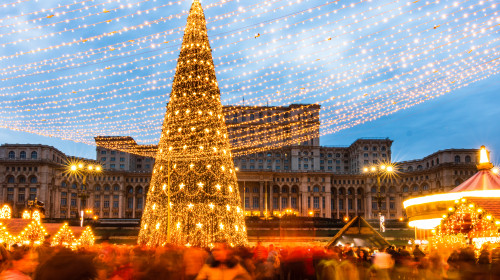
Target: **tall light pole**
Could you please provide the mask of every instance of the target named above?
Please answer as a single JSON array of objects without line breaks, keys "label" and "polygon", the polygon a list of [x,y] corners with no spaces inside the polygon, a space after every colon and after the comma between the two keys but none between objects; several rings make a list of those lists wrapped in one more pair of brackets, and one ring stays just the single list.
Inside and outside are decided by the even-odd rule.
[{"label": "tall light pole", "polygon": [[86,186],[87,175],[94,175],[102,173],[102,169],[100,165],[93,164],[81,161],[73,161],[75,162],[70,162],[67,166],[68,173],[73,176],[77,178],[82,178],[82,184],[81,188],[77,190],[78,194],[78,197],[80,197],[80,202],[78,211],[80,214],[80,226],[83,227],[84,215],[84,210],[82,209],[82,205],[86,200],[89,196]]},{"label": "tall light pole", "polygon": [[364,167],[362,172],[370,176],[375,177],[377,181],[377,192],[376,197],[378,209],[379,225],[379,231],[384,233],[385,229],[384,225],[385,219],[382,215],[382,210],[381,212],[382,205],[382,201],[385,197],[382,196],[381,191],[381,180],[380,182],[381,177],[388,177],[394,175],[394,166],[391,164],[379,164],[381,165],[376,165],[369,167]]}]

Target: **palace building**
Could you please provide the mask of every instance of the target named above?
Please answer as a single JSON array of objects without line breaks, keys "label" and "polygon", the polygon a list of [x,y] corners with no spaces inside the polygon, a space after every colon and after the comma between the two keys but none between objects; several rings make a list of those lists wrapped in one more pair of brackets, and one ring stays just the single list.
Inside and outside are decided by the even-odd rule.
[{"label": "palace building", "polygon": [[[279,107],[225,107],[227,128],[235,151],[244,151],[245,143],[255,143],[254,147],[281,146],[274,149],[250,149],[251,153],[237,152],[234,159],[243,206],[247,215],[258,216],[270,215],[279,216],[283,215],[312,216],[339,219],[360,215],[368,219],[378,217],[377,188],[376,178],[367,175],[362,172],[363,167],[391,161],[391,147],[393,141],[387,138],[362,138],[345,147],[335,146],[321,146],[319,142],[319,105],[291,105]],[[27,144],[5,144],[0,146],[0,178],[1,202],[11,204],[13,209],[13,216],[20,216],[28,201],[36,199],[45,203],[45,216],[52,218],[77,218],[80,210],[90,208],[99,218],[140,218],[142,213],[154,163],[153,155],[156,147],[139,145],[130,137],[96,136],[96,159],[80,159],[87,162],[100,163],[104,172],[89,174],[84,187],[81,178],[76,178],[66,172],[67,160],[72,157],[51,146]],[[478,149],[449,149],[436,152],[422,159],[397,163],[397,177],[382,179],[380,188],[383,199],[380,210],[387,220],[406,217],[401,203],[410,197],[448,191],[461,183],[476,172]],[[124,142],[130,151],[140,151],[132,153],[123,151]]]}]

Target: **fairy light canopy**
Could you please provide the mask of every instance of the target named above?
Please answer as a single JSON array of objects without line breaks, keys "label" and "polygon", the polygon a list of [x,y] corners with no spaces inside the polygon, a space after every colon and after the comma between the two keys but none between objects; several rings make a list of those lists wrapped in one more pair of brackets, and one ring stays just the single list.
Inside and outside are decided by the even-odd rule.
[{"label": "fairy light canopy", "polygon": [[422,229],[432,229],[441,224],[444,215],[445,217],[450,209],[454,209],[456,203],[465,200],[469,200],[473,202],[477,201],[481,201],[486,198],[497,203],[500,207],[500,177],[497,170],[489,160],[489,153],[483,145],[479,151],[479,157],[478,172],[467,180],[447,193],[437,194],[413,198],[404,201],[403,204],[410,222],[410,226]]},{"label": "fairy light canopy", "polygon": [[[244,112],[239,106],[276,106],[296,103],[320,105],[321,135],[328,135],[415,106],[498,74],[498,9],[495,1],[378,1],[364,0],[353,3],[330,1],[323,3],[311,0],[296,1],[262,0],[253,1],[215,0],[204,3],[216,72],[223,104],[236,106],[226,116]],[[182,34],[189,1],[117,0],[74,1],[68,4],[55,1],[25,1],[19,0],[0,5],[0,64],[0,127],[85,143],[93,145],[95,135],[130,135],[141,144],[152,145],[160,140],[165,101],[171,97],[167,90],[172,87],[178,54],[182,44]],[[281,122],[285,116],[279,114],[268,116],[265,111],[256,118],[264,121]]]}]

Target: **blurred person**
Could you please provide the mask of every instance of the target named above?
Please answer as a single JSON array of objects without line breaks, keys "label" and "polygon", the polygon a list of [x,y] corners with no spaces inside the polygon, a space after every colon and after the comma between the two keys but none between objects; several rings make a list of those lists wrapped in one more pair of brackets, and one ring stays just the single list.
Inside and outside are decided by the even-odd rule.
[{"label": "blurred person", "polygon": [[0,275],[0,280],[31,280],[30,274],[31,276],[36,268],[38,264],[38,256],[36,252],[25,246],[15,247],[10,254],[9,264],[7,269],[3,271]]},{"label": "blurred person", "polygon": [[8,265],[9,265],[9,261],[10,255],[6,248],[2,245],[0,243],[0,272],[1,272],[6,269],[7,269]]},{"label": "blurred person", "polygon": [[34,280],[92,280],[97,278],[97,271],[92,261],[92,255],[80,252],[80,255],[69,250],[62,250],[51,257],[37,269]]},{"label": "blurred person", "polygon": [[199,248],[189,247],[184,252],[183,257],[185,280],[191,280],[195,279],[197,275],[205,263],[208,255],[206,251]]},{"label": "blurred person", "polygon": [[495,247],[491,252],[491,279],[494,280],[500,280],[500,247]]},{"label": "blurred person", "polygon": [[478,258],[477,265],[477,269],[478,273],[475,276],[476,279],[490,279],[490,269],[491,271],[490,262],[491,264],[490,257],[490,252],[487,243],[483,244],[483,245]]},{"label": "blurred person", "polygon": [[367,251],[364,250],[360,248],[357,254],[356,265],[358,270],[359,278],[361,280],[369,279],[369,269],[371,265],[371,262],[368,255]]},{"label": "blurred person", "polygon": [[247,272],[238,262],[231,254],[231,253],[227,248],[225,244],[217,244],[212,251],[212,257],[209,263],[205,264],[201,269],[195,280],[231,280],[235,279],[246,280],[250,280],[251,278]]},{"label": "blurred person", "polygon": [[419,245],[415,245],[415,247],[413,251],[413,256],[416,262],[420,261],[421,258],[425,257],[425,253],[419,248]]},{"label": "blurred person", "polygon": [[110,280],[132,280],[133,278],[133,272],[132,265],[130,261],[130,253],[127,248],[117,248],[114,263],[115,261],[115,266],[114,270],[111,274]]},{"label": "blurred person", "polygon": [[390,280],[390,272],[394,265],[394,262],[391,255],[389,253],[385,252],[383,248],[378,252],[374,254],[373,265],[375,270],[377,279]]}]

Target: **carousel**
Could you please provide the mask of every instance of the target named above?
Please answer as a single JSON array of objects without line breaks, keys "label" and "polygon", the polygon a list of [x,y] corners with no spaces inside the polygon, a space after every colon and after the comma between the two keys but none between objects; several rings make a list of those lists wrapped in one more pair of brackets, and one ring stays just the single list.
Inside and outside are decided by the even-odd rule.
[{"label": "carousel", "polygon": [[488,151],[483,145],[480,150],[480,160],[477,166],[479,172],[452,190],[448,193],[430,195],[409,199],[403,202],[409,221],[409,225],[415,228],[415,240],[424,243],[437,244],[441,247],[455,248],[473,244],[478,250],[484,243],[500,244],[499,230],[500,226],[500,181],[499,170],[490,163]]}]

